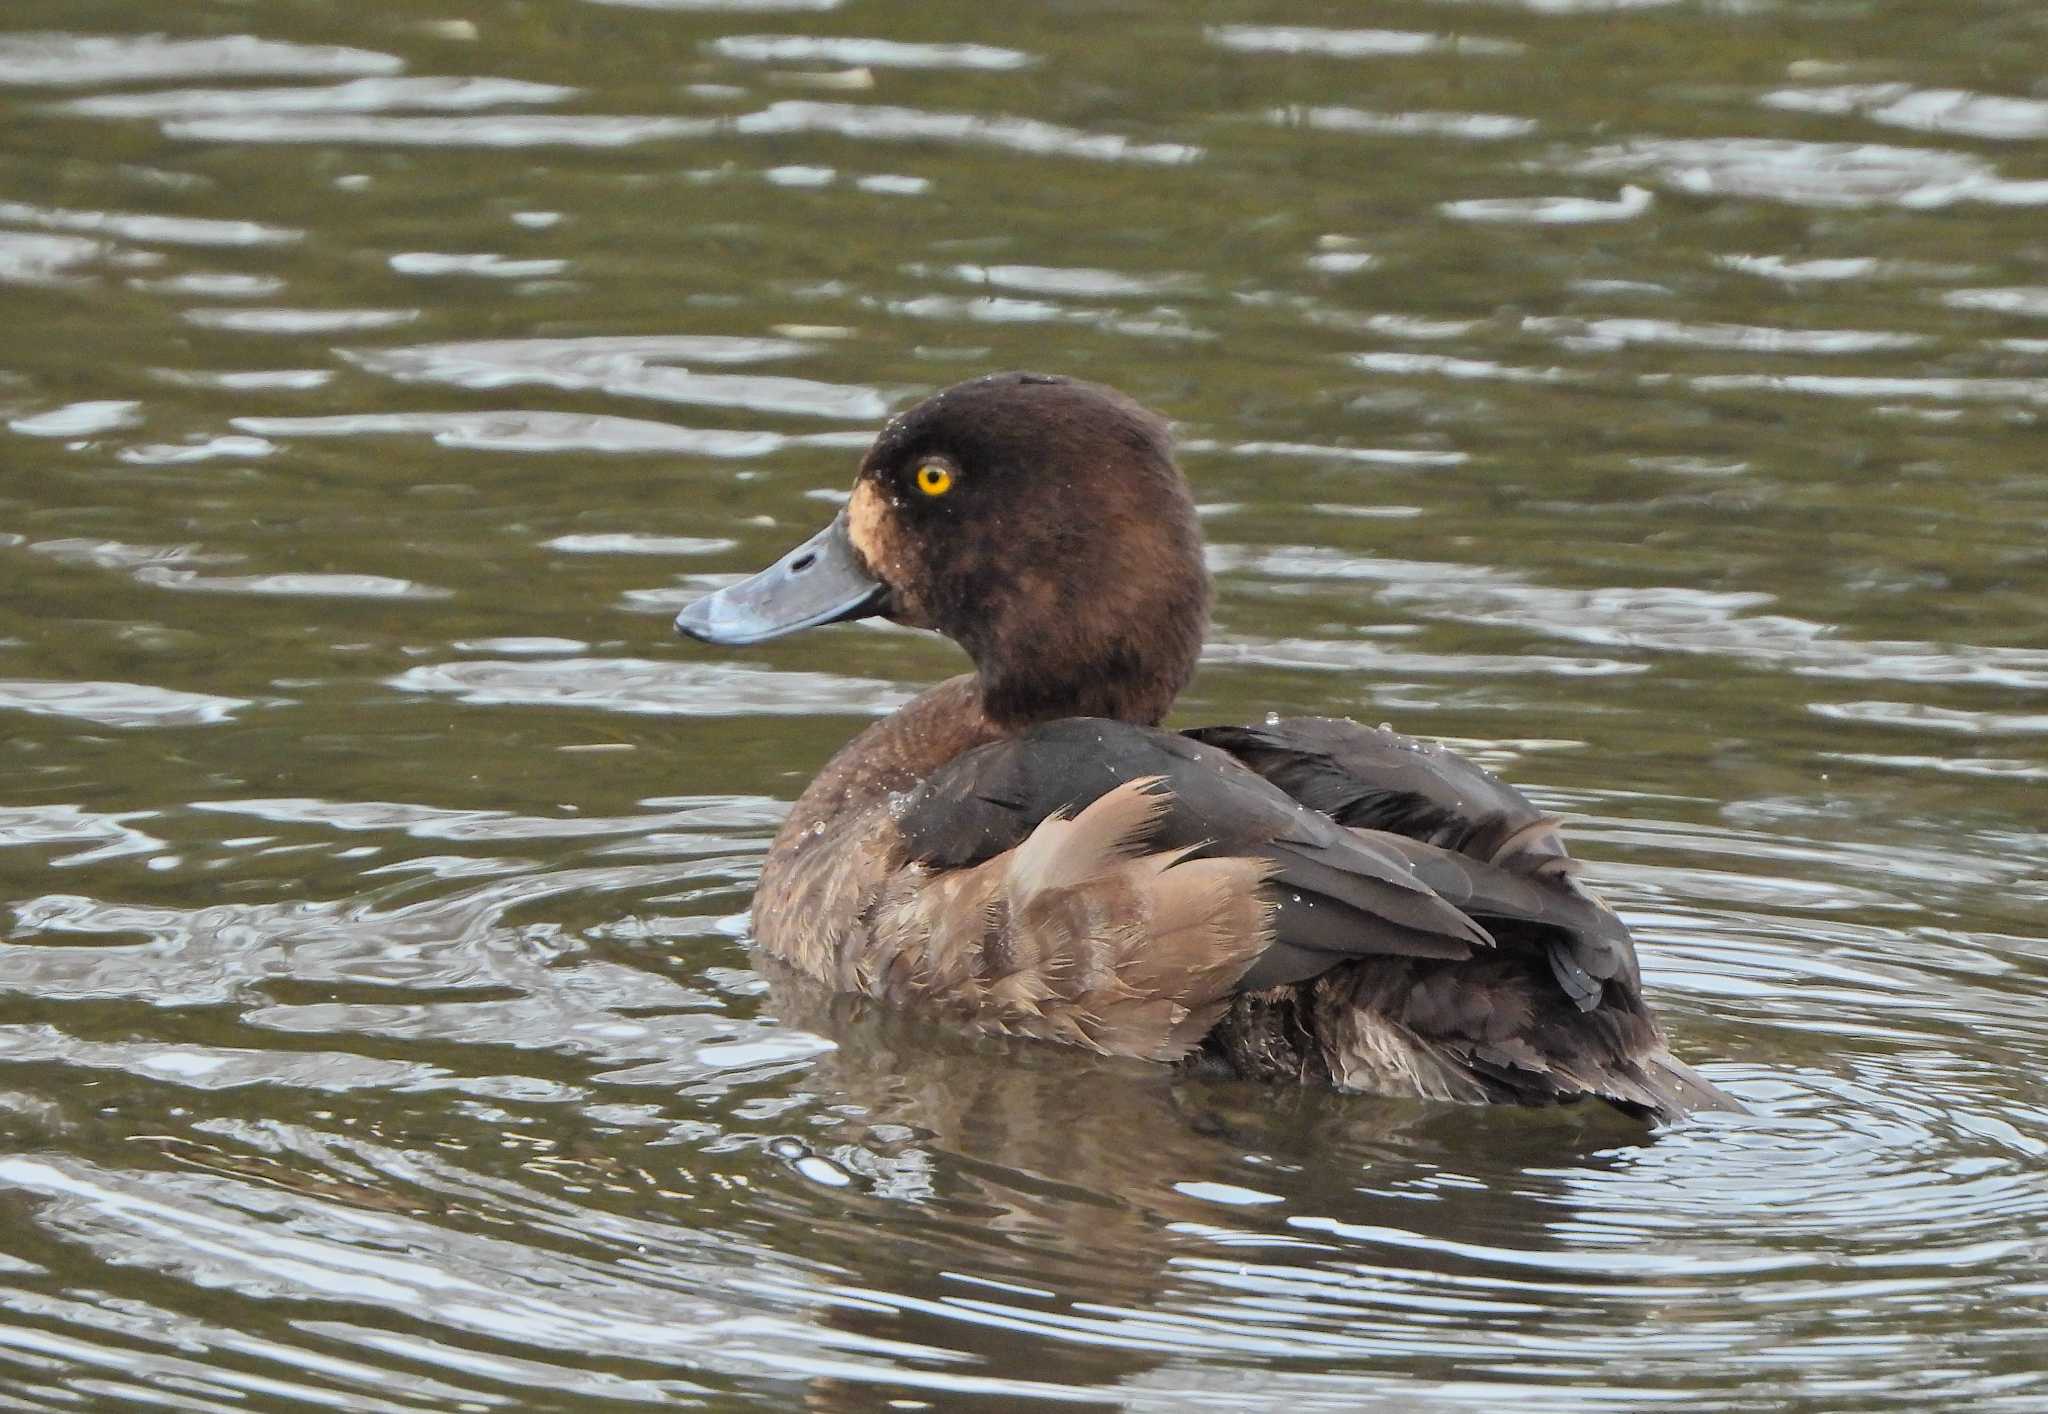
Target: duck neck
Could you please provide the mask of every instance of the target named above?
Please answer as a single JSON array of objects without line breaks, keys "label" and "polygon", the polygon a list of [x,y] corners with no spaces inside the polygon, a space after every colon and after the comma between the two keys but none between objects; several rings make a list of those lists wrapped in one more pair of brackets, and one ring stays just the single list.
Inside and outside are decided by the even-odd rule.
[{"label": "duck neck", "polygon": [[1108,718],[1149,726],[1162,721],[1185,682],[1189,673],[1158,670],[1119,655],[1110,655],[1089,675],[1049,677],[1039,670],[1005,673],[980,670],[975,679],[981,713],[996,729],[1007,735],[1019,734],[1042,723],[1076,717]]},{"label": "duck neck", "polygon": [[1193,674],[1206,632],[1209,586],[1199,558],[1199,543],[1191,534],[1170,553],[1129,556],[1115,574],[1064,569],[1057,575],[1025,573],[1008,585],[994,613],[964,616],[953,635],[974,661],[982,712],[997,728],[1014,734],[1043,722],[1075,717],[1100,717],[1157,726]]},{"label": "duck neck", "polygon": [[1015,734],[1047,721],[1078,717],[1109,718],[1147,726],[1160,723],[1194,671],[1206,625],[1206,584],[1172,614],[1120,614],[1101,606],[1077,607],[1073,614],[996,628],[988,640],[966,644],[976,663],[981,714],[1000,731]]}]

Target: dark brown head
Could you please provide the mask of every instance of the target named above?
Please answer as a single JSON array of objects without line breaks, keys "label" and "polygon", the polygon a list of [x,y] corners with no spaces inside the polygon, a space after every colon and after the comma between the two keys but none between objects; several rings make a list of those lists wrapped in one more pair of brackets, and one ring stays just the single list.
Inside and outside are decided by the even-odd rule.
[{"label": "dark brown head", "polygon": [[1011,372],[973,380],[940,392],[889,422],[865,456],[846,510],[826,530],[756,577],[689,606],[676,620],[681,633],[713,643],[750,643],[823,622],[876,615],[941,632],[961,645],[975,662],[987,714],[1008,728],[1066,716],[1106,716],[1147,723],[1159,721],[1192,672],[1206,626],[1209,589],[1193,507],[1162,420],[1111,388],[1047,375]]}]

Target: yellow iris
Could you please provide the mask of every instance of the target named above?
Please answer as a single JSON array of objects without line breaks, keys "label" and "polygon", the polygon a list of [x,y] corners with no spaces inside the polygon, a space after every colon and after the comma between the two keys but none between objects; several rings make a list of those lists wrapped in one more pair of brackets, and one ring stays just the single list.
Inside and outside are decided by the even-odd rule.
[{"label": "yellow iris", "polygon": [[926,463],[918,468],[915,478],[918,489],[925,495],[935,497],[944,495],[951,489],[954,480],[953,473],[945,466],[935,463]]}]

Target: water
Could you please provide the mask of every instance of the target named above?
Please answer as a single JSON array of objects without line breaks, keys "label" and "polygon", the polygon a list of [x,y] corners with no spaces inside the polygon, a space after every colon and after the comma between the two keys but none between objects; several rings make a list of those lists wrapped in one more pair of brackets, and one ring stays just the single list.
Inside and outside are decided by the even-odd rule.
[{"label": "water", "polygon": [[[2048,20],[2038,5],[1567,0],[1070,8],[680,0],[455,8],[12,0],[0,41],[0,955],[0,1400],[19,1408],[873,1407],[1963,1409],[2048,1408],[2048,897],[2044,410],[2048,403]],[[749,888],[786,801],[853,730],[959,664],[951,647],[905,631],[850,626],[743,653],[679,645],[666,620],[692,594],[769,560],[829,515],[876,423],[924,389],[1018,365],[1109,380],[1175,418],[1212,542],[1218,623],[1183,722],[1338,712],[1451,742],[1566,814],[1592,880],[1630,921],[1678,1050],[1757,1110],[1648,1133],[1608,1113],[1494,1113],[1175,1082],[1147,1066],[959,1040],[762,976],[744,946]]]}]

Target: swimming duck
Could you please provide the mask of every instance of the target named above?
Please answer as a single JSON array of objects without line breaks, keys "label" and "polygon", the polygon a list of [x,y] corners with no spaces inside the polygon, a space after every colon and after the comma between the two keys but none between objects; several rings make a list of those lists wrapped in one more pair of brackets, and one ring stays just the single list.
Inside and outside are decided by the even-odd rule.
[{"label": "swimming duck", "polygon": [[875,616],[949,636],[974,663],[853,738],[802,792],[766,856],[752,910],[758,947],[828,987],[930,1012],[970,1029],[1053,1040],[1245,1078],[1474,1103],[1556,1104],[1592,1097],[1654,1119],[1740,1106],[1672,1055],[1643,997],[1633,942],[1618,917],[1578,883],[1555,820],[1487,771],[1438,747],[1341,719],[1299,718],[1172,732],[1159,725],[1197,664],[1211,595],[1193,503],[1161,418],[1106,386],[1037,373],[1003,373],[949,387],[889,421],[861,462],[849,501],[827,527],[762,572],[689,605],[675,620],[681,634],[715,645],[749,645],[819,625]]}]

